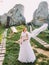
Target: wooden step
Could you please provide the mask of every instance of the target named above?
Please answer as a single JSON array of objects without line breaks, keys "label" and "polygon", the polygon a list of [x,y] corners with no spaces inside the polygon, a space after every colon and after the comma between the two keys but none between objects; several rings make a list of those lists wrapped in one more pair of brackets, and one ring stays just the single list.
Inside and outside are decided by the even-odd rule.
[{"label": "wooden step", "polygon": [[4,60],[4,57],[0,57],[0,62]]},{"label": "wooden step", "polygon": [[0,54],[0,57],[4,57],[6,55],[4,54]]},{"label": "wooden step", "polygon": [[6,52],[6,50],[2,50],[0,54],[5,54]]},{"label": "wooden step", "polygon": [[2,63],[4,62],[0,61],[0,65],[2,65]]}]

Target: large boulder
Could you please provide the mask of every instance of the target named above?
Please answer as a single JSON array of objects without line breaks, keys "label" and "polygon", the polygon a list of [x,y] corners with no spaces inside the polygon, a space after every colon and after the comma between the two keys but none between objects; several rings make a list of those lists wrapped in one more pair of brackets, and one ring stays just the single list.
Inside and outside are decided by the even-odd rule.
[{"label": "large boulder", "polygon": [[38,7],[35,11],[33,15],[34,22],[33,23],[33,24],[41,26],[39,25],[42,25],[45,21],[46,18],[47,20],[48,12],[48,5],[46,1],[44,1],[40,3]]},{"label": "large boulder", "polygon": [[1,19],[1,24],[4,25],[6,25],[7,20],[6,22],[7,19],[7,15],[5,13],[3,16],[2,14],[0,21]]},{"label": "large boulder", "polygon": [[[16,25],[25,24],[25,20],[24,13],[24,6],[20,4],[16,4],[12,9],[8,11],[9,12],[1,16],[1,23],[5,25],[7,25],[7,21],[8,23],[8,24],[9,26],[14,25]],[[9,22],[6,20],[8,20],[7,18],[9,17],[10,21],[9,19]]]}]

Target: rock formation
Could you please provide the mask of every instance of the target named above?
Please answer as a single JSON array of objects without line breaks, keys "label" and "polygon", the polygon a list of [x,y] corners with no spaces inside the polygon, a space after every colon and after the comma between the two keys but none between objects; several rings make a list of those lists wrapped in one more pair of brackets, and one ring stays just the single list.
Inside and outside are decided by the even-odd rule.
[{"label": "rock formation", "polygon": [[48,14],[48,6],[47,2],[44,1],[40,3],[38,7],[35,11],[33,15],[33,20],[34,18],[33,24],[38,25],[39,25],[39,26],[43,24],[47,18]]},{"label": "rock formation", "polygon": [[20,4],[16,4],[10,11],[7,12],[9,13],[6,13],[0,17],[2,18],[0,19],[2,24],[7,25],[7,19],[9,16],[10,20],[8,24],[10,25],[8,26],[15,25],[25,24],[25,20],[24,13],[24,6]]}]

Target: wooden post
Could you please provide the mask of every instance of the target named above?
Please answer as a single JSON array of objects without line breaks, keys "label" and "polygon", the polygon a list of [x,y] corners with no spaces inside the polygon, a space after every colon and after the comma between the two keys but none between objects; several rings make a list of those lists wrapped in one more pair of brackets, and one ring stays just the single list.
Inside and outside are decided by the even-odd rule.
[{"label": "wooden post", "polygon": [[10,27],[9,26],[10,20],[10,16],[7,16],[7,19],[6,28]]}]

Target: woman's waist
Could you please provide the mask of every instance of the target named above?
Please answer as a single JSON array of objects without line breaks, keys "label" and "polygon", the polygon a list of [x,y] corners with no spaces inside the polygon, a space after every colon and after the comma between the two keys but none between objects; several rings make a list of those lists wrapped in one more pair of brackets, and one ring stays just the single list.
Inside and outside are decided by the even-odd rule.
[{"label": "woman's waist", "polygon": [[29,43],[29,40],[25,40],[21,43]]}]

